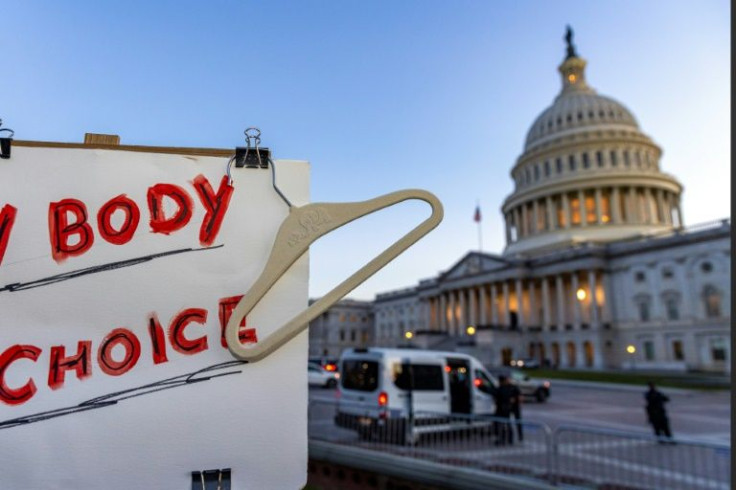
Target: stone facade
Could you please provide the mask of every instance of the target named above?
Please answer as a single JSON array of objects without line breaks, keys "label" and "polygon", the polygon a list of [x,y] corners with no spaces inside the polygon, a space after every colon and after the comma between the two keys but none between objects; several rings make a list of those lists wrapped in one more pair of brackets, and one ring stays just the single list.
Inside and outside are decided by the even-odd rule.
[{"label": "stone facade", "polygon": [[[372,308],[373,302],[344,299],[337,303],[309,324],[309,357],[338,357],[345,348],[352,347],[365,347],[373,345],[373,335],[374,325]],[[310,300],[310,305],[315,301]]]},{"label": "stone facade", "polygon": [[[696,228],[672,231],[644,238],[631,238],[603,244],[587,243],[529,258],[509,257],[470,252],[448,271],[409,290],[379,294],[373,304],[377,322],[400,301],[404,308],[411,304],[422,322],[414,333],[413,342],[419,347],[465,350],[491,365],[508,364],[512,359],[530,357],[560,368],[606,369],[633,368],[730,371],[730,260],[731,222],[725,220]],[[397,332],[395,344],[406,342]],[[636,349],[632,355],[626,351],[630,345]],[[468,326],[474,327],[475,333],[468,334]]]}]

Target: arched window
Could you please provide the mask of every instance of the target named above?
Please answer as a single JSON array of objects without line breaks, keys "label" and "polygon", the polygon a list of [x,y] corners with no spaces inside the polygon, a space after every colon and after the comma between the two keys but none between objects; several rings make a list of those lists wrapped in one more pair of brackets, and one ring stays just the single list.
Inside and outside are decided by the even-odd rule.
[{"label": "arched window", "polygon": [[705,317],[709,318],[717,318],[721,316],[721,295],[715,287],[711,285],[706,285],[703,289],[702,297],[704,304]]}]

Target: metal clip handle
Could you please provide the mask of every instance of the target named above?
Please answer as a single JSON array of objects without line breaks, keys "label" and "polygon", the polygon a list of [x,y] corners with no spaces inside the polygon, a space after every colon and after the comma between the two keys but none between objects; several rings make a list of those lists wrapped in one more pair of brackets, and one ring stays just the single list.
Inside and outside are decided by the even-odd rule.
[{"label": "metal clip handle", "polygon": [[[365,201],[352,203],[314,203],[299,207],[293,207],[277,233],[271,253],[262,273],[236,306],[226,326],[225,335],[229,350],[236,359],[253,362],[263,359],[306,328],[308,323],[362,283],[438,225],[443,217],[443,207],[435,195],[423,190],[402,190]],[[432,209],[431,216],[414,228],[329,292],[276,331],[252,347],[246,347],[241,344],[238,334],[240,324],[243,320],[294,262],[306,252],[311,244],[322,236],[361,217],[412,198],[429,203]]]}]

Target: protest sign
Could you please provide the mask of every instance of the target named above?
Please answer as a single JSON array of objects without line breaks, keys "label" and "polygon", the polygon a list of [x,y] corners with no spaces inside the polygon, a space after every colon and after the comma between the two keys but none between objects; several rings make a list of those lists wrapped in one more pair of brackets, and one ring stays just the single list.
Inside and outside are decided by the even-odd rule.
[{"label": "protest sign", "polygon": [[[223,333],[231,312],[266,263],[277,230],[290,211],[273,187],[271,169],[232,168],[232,182],[226,177],[227,152],[136,147],[96,148],[73,145],[14,142],[11,159],[0,161],[0,488],[133,488],[190,489],[193,471],[229,468],[233,488],[300,488],[306,481],[307,336],[304,332],[259,363],[236,362],[229,352]],[[299,258],[242,323],[239,336],[243,345],[254,344],[307,306],[308,257]],[[308,163],[296,161],[275,161],[279,188],[296,206],[308,203]]]}]

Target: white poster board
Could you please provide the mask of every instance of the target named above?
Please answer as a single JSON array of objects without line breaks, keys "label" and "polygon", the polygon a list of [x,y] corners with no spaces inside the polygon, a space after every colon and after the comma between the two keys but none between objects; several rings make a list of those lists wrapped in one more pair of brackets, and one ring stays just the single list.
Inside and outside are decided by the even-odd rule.
[{"label": "white poster board", "polygon": [[[307,335],[305,331],[264,360],[251,364],[237,363],[226,348],[221,334],[229,312],[258,276],[265,263],[280,224],[288,214],[288,207],[273,189],[271,169],[232,168],[232,188],[224,175],[228,158],[103,149],[15,146],[9,160],[0,160],[0,488],[69,489],[191,489],[192,471],[230,468],[233,489],[299,489],[306,483]],[[248,317],[241,333],[245,343],[264,338],[307,306],[308,257],[300,258]],[[309,166],[306,162],[276,161],[278,187],[295,206],[308,203]]]}]

